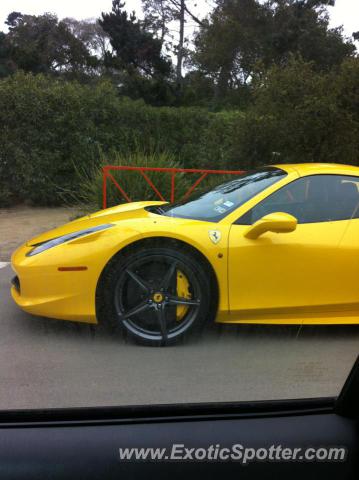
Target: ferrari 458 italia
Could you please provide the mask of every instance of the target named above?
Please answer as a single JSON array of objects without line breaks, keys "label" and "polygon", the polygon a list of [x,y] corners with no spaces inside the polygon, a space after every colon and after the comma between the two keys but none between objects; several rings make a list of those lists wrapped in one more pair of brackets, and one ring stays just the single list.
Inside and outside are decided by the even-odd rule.
[{"label": "ferrari 458 italia", "polygon": [[120,328],[140,342],[149,345],[168,345],[202,329],[206,322],[215,320],[220,323],[303,324],[359,324],[359,167],[325,164],[295,164],[271,166],[248,172],[205,192],[201,192],[177,203],[148,201],[124,204],[83,217],[31,240],[17,250],[12,257],[12,266],[16,274],[11,289],[14,300],[23,309],[31,314],[73,321],[105,324]]}]

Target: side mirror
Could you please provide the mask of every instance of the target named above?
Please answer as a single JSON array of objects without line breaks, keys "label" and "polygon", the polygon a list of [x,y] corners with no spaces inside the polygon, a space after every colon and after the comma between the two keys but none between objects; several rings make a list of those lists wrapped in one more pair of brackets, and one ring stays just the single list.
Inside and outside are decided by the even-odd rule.
[{"label": "side mirror", "polygon": [[244,236],[249,239],[257,239],[261,235],[266,232],[285,233],[291,232],[295,230],[297,226],[297,219],[293,216],[289,214],[282,212],[277,212],[266,215],[249,227]]}]

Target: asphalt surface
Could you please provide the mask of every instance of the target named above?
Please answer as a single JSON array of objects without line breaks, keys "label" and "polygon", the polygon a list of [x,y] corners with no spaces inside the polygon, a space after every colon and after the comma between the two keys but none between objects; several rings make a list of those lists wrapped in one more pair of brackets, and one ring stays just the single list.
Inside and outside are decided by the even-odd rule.
[{"label": "asphalt surface", "polygon": [[359,326],[306,327],[270,326],[211,326],[201,338],[170,348],[147,348],[125,341],[120,334],[113,335],[97,327],[69,322],[33,317],[19,310],[11,299],[8,286],[13,273],[9,266],[0,265],[0,409],[16,409],[173,403],[186,402],[216,402],[313,397],[337,395],[359,351]]}]

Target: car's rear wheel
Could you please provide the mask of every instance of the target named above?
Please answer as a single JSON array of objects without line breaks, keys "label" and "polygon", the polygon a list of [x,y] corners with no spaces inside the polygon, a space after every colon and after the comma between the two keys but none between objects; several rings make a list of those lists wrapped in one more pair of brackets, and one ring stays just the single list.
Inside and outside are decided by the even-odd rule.
[{"label": "car's rear wheel", "polygon": [[206,269],[199,259],[194,257],[187,252],[179,251],[171,247],[146,247],[118,255],[109,266],[102,281],[101,296],[98,300],[107,323],[123,327],[126,332],[138,342],[146,345],[157,346],[174,344],[189,334],[200,331],[208,316],[210,303],[210,279]]}]

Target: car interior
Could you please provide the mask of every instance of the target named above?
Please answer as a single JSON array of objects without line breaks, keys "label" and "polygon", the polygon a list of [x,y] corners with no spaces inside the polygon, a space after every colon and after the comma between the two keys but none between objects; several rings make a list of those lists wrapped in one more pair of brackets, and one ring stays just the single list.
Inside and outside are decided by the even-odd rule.
[{"label": "car interior", "polygon": [[239,219],[237,223],[242,224],[252,224],[265,215],[279,211],[293,215],[298,221],[298,223],[312,223],[329,221],[344,220],[352,218],[357,218],[358,213],[359,199],[358,183],[357,179],[343,176],[329,175],[315,175],[299,179],[284,187],[261,202]]}]

